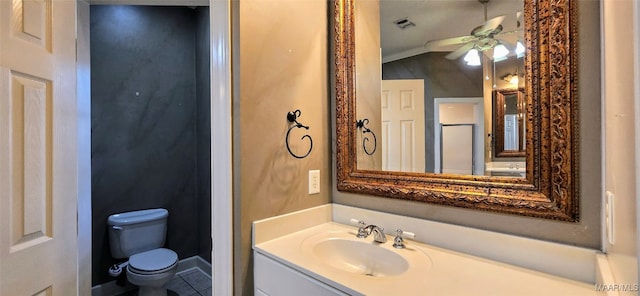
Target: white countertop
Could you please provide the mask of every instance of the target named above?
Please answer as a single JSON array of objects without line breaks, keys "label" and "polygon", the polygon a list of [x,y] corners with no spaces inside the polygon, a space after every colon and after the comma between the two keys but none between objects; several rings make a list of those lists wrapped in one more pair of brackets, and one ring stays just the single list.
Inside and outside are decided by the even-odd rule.
[{"label": "white countertop", "polygon": [[292,227],[292,215],[287,215],[287,221],[279,221],[275,218],[271,218],[257,228],[254,222],[254,232],[270,233],[266,235],[254,233],[254,250],[262,254],[344,292],[353,295],[536,295],[596,295],[594,285],[474,256],[429,245],[406,239],[407,248],[399,250],[392,247],[393,237],[387,236],[388,242],[378,246],[397,252],[409,261],[409,269],[399,276],[373,277],[341,270],[319,260],[309,248],[310,242],[316,236],[329,233],[333,236],[348,239],[372,242],[372,237],[362,239],[356,238],[357,227],[345,225],[330,221],[322,221],[325,217],[310,219],[299,216],[294,219],[307,221],[305,227],[286,234],[275,228]]},{"label": "white countertop", "polygon": [[485,170],[489,172],[515,173],[526,173],[526,162],[486,162],[485,165]]}]

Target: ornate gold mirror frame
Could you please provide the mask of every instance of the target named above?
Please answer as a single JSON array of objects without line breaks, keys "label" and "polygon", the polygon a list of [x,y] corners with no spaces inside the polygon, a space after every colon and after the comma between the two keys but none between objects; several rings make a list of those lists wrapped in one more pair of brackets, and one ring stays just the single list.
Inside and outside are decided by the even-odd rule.
[{"label": "ornate gold mirror frame", "polygon": [[525,31],[525,45],[528,51],[525,60],[525,68],[527,112],[526,178],[516,178],[361,170],[357,170],[355,105],[356,100],[355,83],[354,2],[359,0],[334,0],[334,29],[333,36],[335,60],[337,189],[343,191],[452,206],[566,221],[578,221],[578,116],[576,89],[577,67],[577,40],[575,0],[524,0]]}]

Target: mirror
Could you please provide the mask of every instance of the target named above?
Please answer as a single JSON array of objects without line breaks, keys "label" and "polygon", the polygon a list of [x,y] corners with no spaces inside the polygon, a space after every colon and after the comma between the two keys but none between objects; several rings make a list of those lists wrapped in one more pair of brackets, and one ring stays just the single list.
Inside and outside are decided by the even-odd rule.
[{"label": "mirror", "polygon": [[[361,0],[334,0],[334,29],[333,34],[335,62],[337,190],[453,206],[569,221],[578,221],[577,151],[576,84],[576,51],[575,4],[570,0],[551,1],[541,0],[525,0],[520,18],[523,24],[521,29],[526,55],[521,60],[523,65],[514,67],[517,77],[521,79],[524,109],[522,124],[522,145],[525,170],[521,178],[494,176],[466,172],[454,173],[442,170],[448,148],[439,157],[433,156],[433,171],[417,169],[404,170],[394,168],[383,170],[384,141],[392,132],[383,126],[381,113],[383,68],[380,64],[380,11],[380,2]],[[492,108],[492,95],[497,79],[487,82],[486,76],[498,76],[499,70],[485,65],[494,63],[492,55],[483,51],[479,58],[482,65],[479,80],[473,77],[473,71],[469,74],[471,84],[479,84],[483,92],[478,96],[483,103],[475,103],[474,115],[482,104],[483,119],[484,127],[466,128],[460,123],[445,123],[439,128],[433,128],[434,139],[436,134],[464,133],[472,135],[493,125]],[[374,141],[362,139],[367,136],[356,124],[366,118],[369,129],[378,134],[378,147],[372,155],[364,153],[363,145],[369,145]],[[491,159],[493,146],[485,139],[488,133],[483,133],[482,151],[490,151],[484,155],[483,160]],[[377,56],[359,54],[366,48],[378,51]],[[471,97],[453,97],[455,105]],[[446,57],[459,49],[436,53]],[[452,1],[436,1],[440,6],[450,6]],[[405,107],[417,101],[404,97]],[[452,2],[465,2],[469,5],[478,5],[477,0]],[[436,161],[440,158],[442,163],[438,172]],[[363,13],[369,9],[375,10],[373,14]],[[429,163],[429,157],[425,157],[425,168]],[[458,58],[453,64],[462,60],[468,64],[467,60]],[[431,14],[434,19],[441,14]]]},{"label": "mirror", "polygon": [[[357,168],[390,171],[444,173],[476,175],[492,175],[497,168],[520,163],[524,174],[524,159],[511,159],[497,158],[489,134],[493,134],[492,99],[490,89],[524,86],[524,79],[518,80],[518,73],[524,73],[523,27],[522,13],[524,6],[522,0],[448,1],[444,6],[442,1],[410,1],[382,0],[382,1],[355,1],[355,20],[356,93],[361,94],[356,101],[357,118],[372,118],[369,128],[380,133],[379,155],[365,155],[367,147],[363,145],[358,151]],[[478,64],[467,63],[465,54],[472,48],[481,50],[476,56]],[[498,47],[505,51],[500,57]]]},{"label": "mirror", "polygon": [[526,105],[524,99],[524,89],[509,89],[505,90],[497,90],[493,92],[493,110],[494,130],[492,136],[495,146],[495,157],[522,157],[526,156],[526,143],[525,139],[526,131],[525,121],[526,113]]}]

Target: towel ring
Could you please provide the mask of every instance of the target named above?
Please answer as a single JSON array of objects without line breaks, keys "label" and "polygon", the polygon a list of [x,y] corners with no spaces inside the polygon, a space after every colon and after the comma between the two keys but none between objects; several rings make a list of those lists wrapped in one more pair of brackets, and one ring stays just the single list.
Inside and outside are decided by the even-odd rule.
[{"label": "towel ring", "polygon": [[[364,136],[363,139],[362,145],[364,152],[368,155],[373,155],[375,152],[377,148],[377,139],[375,133],[364,125],[369,123],[369,121],[366,117],[365,119],[359,120],[356,123],[356,127],[362,129],[362,132]],[[370,132],[373,137],[373,149],[370,153],[368,149],[367,150],[366,143],[371,140],[365,135]]]},{"label": "towel ring", "polygon": [[310,147],[306,154],[302,155],[298,155],[293,152],[290,147],[289,142],[289,136],[291,131],[295,128],[303,128],[308,130],[310,126],[306,126],[297,121],[297,119],[301,114],[301,110],[296,110],[287,113],[287,119],[290,123],[296,123],[290,127],[287,132],[285,140],[287,151],[294,157],[300,159],[307,157],[311,153],[313,146],[313,142],[312,138],[308,134],[301,137],[302,142],[305,138],[309,138]]}]

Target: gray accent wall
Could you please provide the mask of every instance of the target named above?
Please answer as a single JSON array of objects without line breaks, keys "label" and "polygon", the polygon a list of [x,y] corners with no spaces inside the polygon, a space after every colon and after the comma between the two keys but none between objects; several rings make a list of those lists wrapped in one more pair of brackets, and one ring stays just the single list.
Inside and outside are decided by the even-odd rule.
[{"label": "gray accent wall", "polygon": [[473,67],[465,65],[462,59],[450,60],[444,58],[449,52],[431,52],[382,64],[382,76],[384,80],[401,79],[424,79],[425,134],[425,172],[434,172],[434,162],[432,161],[435,157],[434,146],[434,98],[483,97],[482,67]]},{"label": "gray accent wall", "polygon": [[201,252],[201,241],[210,241],[209,237],[202,239],[197,234],[210,228],[210,200],[209,150],[209,124],[208,71],[198,71],[202,68],[198,63],[197,52],[207,57],[208,48],[197,48],[200,43],[196,31],[199,14],[209,14],[201,9],[180,7],[121,6],[91,6],[92,162],[92,286],[114,280],[107,274],[108,266],[125,260],[111,258],[106,221],[108,216],[115,213],[152,208],[166,208],[169,212],[167,237],[165,246],[177,252],[180,259],[203,253],[210,253],[210,246]]}]

